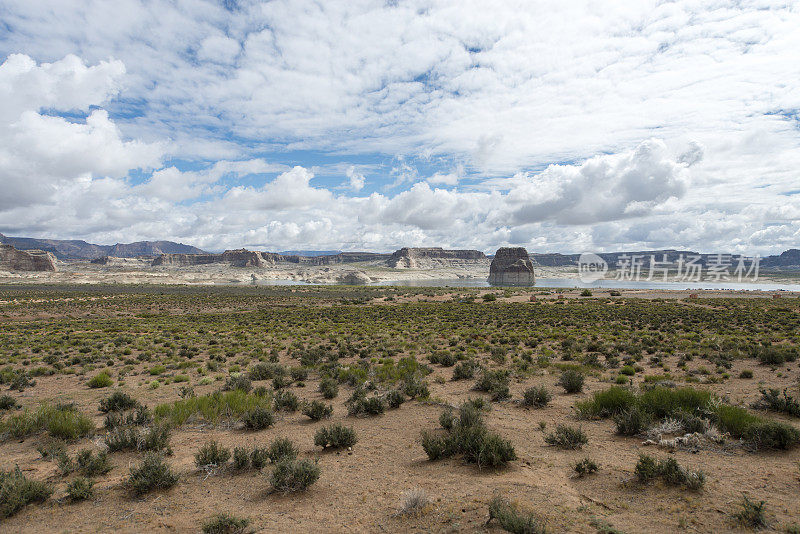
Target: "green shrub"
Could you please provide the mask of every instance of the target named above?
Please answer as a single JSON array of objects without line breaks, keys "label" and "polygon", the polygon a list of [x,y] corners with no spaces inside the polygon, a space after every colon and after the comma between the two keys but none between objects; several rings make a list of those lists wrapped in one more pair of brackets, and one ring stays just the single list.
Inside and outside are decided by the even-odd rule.
[{"label": "green shrub", "polygon": [[734,519],[741,525],[747,528],[757,530],[768,526],[765,510],[766,503],[763,500],[758,503],[751,501],[745,494],[741,503],[741,510],[733,514]]},{"label": "green shrub", "polygon": [[473,379],[475,371],[478,367],[478,364],[473,360],[466,360],[468,361],[463,361],[456,364],[453,370],[453,375],[452,380],[456,381],[459,380]]},{"label": "green shrub", "polygon": [[139,402],[127,394],[121,391],[116,391],[100,401],[99,407],[99,411],[105,413],[129,410],[139,407]]},{"label": "green shrub", "polygon": [[741,379],[752,379],[753,377],[753,372],[754,371],[745,369],[740,372],[739,377]]},{"label": "green shrub", "polygon": [[262,448],[256,447],[251,451],[250,458],[250,464],[253,469],[260,470],[266,465],[269,459],[269,452],[267,448]]},{"label": "green shrub", "polygon": [[195,455],[195,465],[199,468],[203,468],[208,466],[221,467],[227,462],[231,455],[230,450],[221,446],[217,441],[213,440],[205,443],[198,451]]},{"label": "green shrub", "polygon": [[273,490],[285,493],[293,492],[304,491],[318,480],[320,475],[321,470],[319,466],[316,462],[309,460],[290,460],[286,459],[277,463],[271,475],[270,481]]},{"label": "green shrub", "polygon": [[585,379],[584,375],[579,371],[568,369],[561,374],[558,384],[564,389],[566,393],[578,393],[582,391]]},{"label": "green shrub", "polygon": [[352,447],[357,441],[356,433],[352,427],[346,427],[338,423],[325,427],[319,428],[315,434],[314,443],[316,446],[320,446],[324,449],[329,447],[336,448]]},{"label": "green shrub", "polygon": [[545,436],[545,442],[550,445],[565,449],[580,449],[588,442],[588,438],[582,430],[582,429],[565,425],[557,425],[555,431]]},{"label": "green shrub", "polygon": [[14,515],[27,505],[31,503],[36,503],[45,501],[52,495],[53,491],[51,486],[43,482],[33,480],[24,476],[18,467],[13,471],[0,471],[0,518],[6,518]]},{"label": "green shrub", "polygon": [[421,438],[422,446],[431,461],[451,456],[455,454],[463,454],[465,462],[477,464],[479,468],[486,466],[494,468],[502,466],[516,459],[516,453],[511,443],[496,434],[489,431],[484,424],[479,409],[469,401],[462,404],[459,410],[459,415],[457,419],[452,415],[452,411],[448,409],[440,417],[440,423],[446,431],[446,435],[434,434],[427,431],[422,431]]},{"label": "green shrub", "polygon": [[652,414],[654,418],[660,420],[667,417],[671,417],[680,412],[694,413],[707,407],[711,398],[711,392],[706,390],[700,390],[688,387],[674,389],[658,386],[642,393],[639,399],[639,405],[645,411]]},{"label": "green shrub", "polygon": [[15,438],[23,438],[41,431],[46,431],[53,437],[68,440],[74,440],[88,435],[95,430],[95,425],[89,417],[78,412],[74,405],[56,405],[44,404],[33,412],[26,410],[21,413],[12,415],[0,425],[1,432],[7,432]]},{"label": "green shrub", "polygon": [[157,453],[147,453],[140,465],[131,468],[129,477],[126,481],[128,485],[135,493],[140,495],[152,491],[162,489],[167,489],[175,485],[178,480],[178,476],[174,474],[170,466],[165,462],[163,457]]},{"label": "green shrub", "polygon": [[242,470],[247,469],[250,465],[250,454],[246,448],[242,447],[235,447],[233,451],[233,465],[236,470]]},{"label": "green shrub", "polygon": [[240,518],[228,513],[219,513],[202,524],[202,532],[205,534],[243,534],[250,523],[250,519]]},{"label": "green shrub", "polygon": [[337,381],[331,378],[324,378],[319,385],[319,390],[325,399],[332,399],[338,396],[338,385]]},{"label": "green shrub", "polygon": [[587,457],[573,465],[573,468],[576,473],[578,477],[583,477],[590,474],[595,473],[598,469],[598,465],[594,461]]},{"label": "green shrub", "polygon": [[274,424],[275,420],[275,416],[271,409],[266,406],[260,405],[250,409],[243,415],[242,419],[246,428],[252,430],[262,430],[268,428]]},{"label": "green shrub", "polygon": [[621,375],[630,376],[634,376],[636,372],[636,371],[634,367],[629,365],[625,365],[619,371]]},{"label": "green shrub", "polygon": [[295,446],[292,441],[286,438],[276,438],[270,445],[266,452],[268,458],[274,465],[284,460],[295,460],[298,455],[298,450]]},{"label": "green shrub", "polygon": [[0,396],[0,410],[8,410],[16,408],[18,405],[15,399],[9,395],[5,394]]},{"label": "green shrub", "polygon": [[800,440],[800,431],[793,426],[785,423],[767,420],[749,412],[743,408],[726,405],[719,405],[714,412],[717,427],[721,430],[729,433],[732,437],[743,439],[754,449],[790,449],[797,445]]},{"label": "green shrub", "polygon": [[235,391],[237,390],[248,394],[252,389],[252,382],[247,376],[240,374],[235,374],[228,377],[223,387],[223,391]]},{"label": "green shrub", "polygon": [[787,414],[796,417],[800,417],[800,402],[794,397],[789,395],[785,387],[782,394],[779,389],[774,388],[764,389],[760,389],[761,397],[754,405],[754,407]]},{"label": "green shrub", "polygon": [[534,514],[520,511],[516,506],[506,499],[498,496],[490,501],[489,510],[489,522],[495,519],[502,529],[513,534],[545,534],[546,531],[545,526]]},{"label": "green shrub", "polygon": [[389,407],[393,409],[399,408],[406,400],[405,395],[399,390],[392,390],[387,393],[386,398]]},{"label": "green shrub", "polygon": [[141,429],[133,427],[118,427],[106,434],[104,441],[111,452],[130,450],[141,451],[164,451],[169,452],[169,445],[170,429],[168,425],[164,424],[158,424],[146,429]]},{"label": "green shrub", "polygon": [[496,401],[503,400],[510,398],[509,381],[508,371],[503,370],[484,370],[481,376],[476,383],[474,387],[475,390],[490,393],[492,400]]},{"label": "green shrub", "polygon": [[628,389],[616,386],[613,386],[605,390],[595,392],[590,400],[576,402],[576,408],[579,415],[585,418],[593,418],[598,417],[603,418],[610,417],[621,412],[629,410],[637,404],[636,395]]},{"label": "green shrub", "polygon": [[113,384],[113,380],[107,372],[104,371],[91,378],[87,383],[90,388],[103,388],[111,386]]},{"label": "green shrub", "polygon": [[239,419],[246,413],[256,407],[270,407],[270,402],[269,398],[246,392],[240,389],[236,389],[225,392],[216,392],[211,394],[183,399],[170,403],[157,406],[153,412],[157,420],[167,420],[174,426],[180,426],[188,422],[203,421],[216,424],[224,420],[231,421]]},{"label": "green shrub", "polygon": [[95,456],[91,450],[87,449],[80,450],[76,457],[76,462],[77,470],[87,477],[93,477],[105,474],[112,470],[112,466],[106,451],[101,451]]},{"label": "green shrub", "polygon": [[583,289],[580,294],[580,296],[585,297],[591,297],[592,295],[592,291],[588,289]]},{"label": "green shrub", "polygon": [[275,391],[273,402],[276,410],[283,410],[291,412],[295,412],[299,409],[300,403],[298,398],[292,391],[284,390]]},{"label": "green shrub", "polygon": [[523,398],[522,405],[539,408],[544,407],[551,401],[551,395],[545,386],[538,387],[534,386],[526,389],[523,393]]},{"label": "green shrub", "polygon": [[66,490],[67,496],[70,501],[75,502],[86,500],[92,498],[94,494],[94,481],[84,477],[78,477],[68,484]]},{"label": "green shrub", "polygon": [[253,366],[248,373],[250,379],[255,381],[264,380],[271,380],[278,376],[282,377],[287,374],[287,369],[278,363],[266,362],[262,362]]},{"label": "green shrub", "polygon": [[305,403],[302,410],[302,413],[314,421],[330,418],[333,413],[333,408],[331,405],[327,405],[317,399],[309,403]]},{"label": "green shrub", "polygon": [[621,435],[630,436],[635,436],[647,430],[652,422],[650,415],[637,407],[633,407],[629,409],[618,413],[613,418],[616,428],[616,432]]},{"label": "green shrub", "polygon": [[701,471],[690,471],[680,466],[674,458],[670,457],[662,460],[658,460],[648,455],[642,454],[639,459],[635,467],[634,471],[638,479],[642,483],[648,483],[660,478],[668,485],[681,486],[691,490],[699,490],[704,486],[705,480],[705,474]]}]

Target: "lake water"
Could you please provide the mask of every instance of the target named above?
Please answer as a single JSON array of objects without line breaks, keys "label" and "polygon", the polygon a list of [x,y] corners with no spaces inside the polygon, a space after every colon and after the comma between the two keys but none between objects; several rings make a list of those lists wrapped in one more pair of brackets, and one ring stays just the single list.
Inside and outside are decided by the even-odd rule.
[{"label": "lake water", "polygon": [[[532,287],[549,288],[585,288],[628,289],[679,290],[688,289],[693,290],[714,289],[764,291],[774,291],[778,290],[793,291],[800,291],[800,284],[791,284],[768,282],[740,283],[734,282],[669,282],[647,281],[617,280],[606,279],[585,283],[578,279],[550,278],[538,278]],[[432,287],[493,287],[484,279],[429,279],[425,280],[407,280],[385,281],[367,284],[369,286]],[[307,285],[313,285],[305,282],[289,280],[260,280],[255,284],[268,286]]]}]

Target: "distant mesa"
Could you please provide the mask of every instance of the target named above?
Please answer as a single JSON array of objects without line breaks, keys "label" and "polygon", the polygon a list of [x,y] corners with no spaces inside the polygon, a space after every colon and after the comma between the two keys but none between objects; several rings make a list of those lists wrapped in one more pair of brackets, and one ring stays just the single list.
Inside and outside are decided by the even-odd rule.
[{"label": "distant mesa", "polygon": [[53,272],[57,271],[56,258],[52,253],[40,250],[36,250],[20,251],[11,245],[5,244],[0,244],[0,270],[5,271],[30,271]]},{"label": "distant mesa", "polygon": [[144,256],[153,257],[168,253],[199,254],[205,252],[197,247],[167,241],[142,241],[128,244],[120,243],[113,245],[100,245],[92,244],[82,240],[67,240],[41,239],[22,237],[11,237],[0,234],[0,243],[11,245],[22,251],[40,250],[52,253],[58,260],[93,260],[105,257],[132,258]]},{"label": "distant mesa", "polygon": [[462,265],[471,265],[488,263],[488,259],[483,252],[476,250],[447,250],[440,247],[422,248],[414,248],[404,247],[394,252],[387,261],[387,267],[405,269],[430,269],[440,267],[452,267]]},{"label": "distant mesa", "polygon": [[526,249],[522,247],[506,248],[505,247],[497,250],[490,266],[490,272],[488,280],[490,284],[503,286],[520,285],[530,286],[534,284],[535,280],[533,265]]}]

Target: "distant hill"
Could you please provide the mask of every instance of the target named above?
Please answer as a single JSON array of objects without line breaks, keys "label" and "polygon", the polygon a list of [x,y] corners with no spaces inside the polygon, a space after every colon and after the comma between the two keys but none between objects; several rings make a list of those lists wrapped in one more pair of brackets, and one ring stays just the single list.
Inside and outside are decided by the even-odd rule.
[{"label": "distant hill", "polygon": [[279,254],[286,256],[293,256],[310,257],[325,256],[336,255],[342,252],[338,250],[288,250],[279,252]]},{"label": "distant hill", "polygon": [[[597,254],[602,258],[614,269],[623,255],[631,256],[643,256],[647,262],[652,254],[657,261],[661,261],[666,255],[666,262],[675,263],[681,255],[686,259],[693,256],[700,256],[698,264],[705,265],[716,260],[717,253],[709,254],[690,251],[682,251],[670,249],[662,250],[617,252]],[[760,268],[771,269],[784,269],[800,267],[800,249],[790,249],[778,255],[765,256],[760,259]],[[530,256],[534,263],[543,266],[557,267],[562,266],[577,266],[580,254],[540,253],[531,253]]]},{"label": "distant hill", "polygon": [[65,240],[43,239],[20,237],[11,237],[0,234],[0,243],[12,245],[19,250],[32,250],[37,249],[53,253],[60,260],[91,260],[106,256],[128,258],[143,256],[157,256],[167,253],[201,254],[205,252],[197,247],[167,241],[144,241],[126,244],[119,243],[114,245],[100,245],[92,244],[82,240]]}]

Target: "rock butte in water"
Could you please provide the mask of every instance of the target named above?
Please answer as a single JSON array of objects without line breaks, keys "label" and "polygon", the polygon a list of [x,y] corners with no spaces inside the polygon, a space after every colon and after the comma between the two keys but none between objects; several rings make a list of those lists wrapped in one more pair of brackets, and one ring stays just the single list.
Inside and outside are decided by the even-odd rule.
[{"label": "rock butte in water", "polygon": [[490,272],[488,280],[489,284],[502,285],[533,285],[535,281],[534,269],[526,249],[522,247],[504,248],[497,249],[495,256],[490,265]]}]

